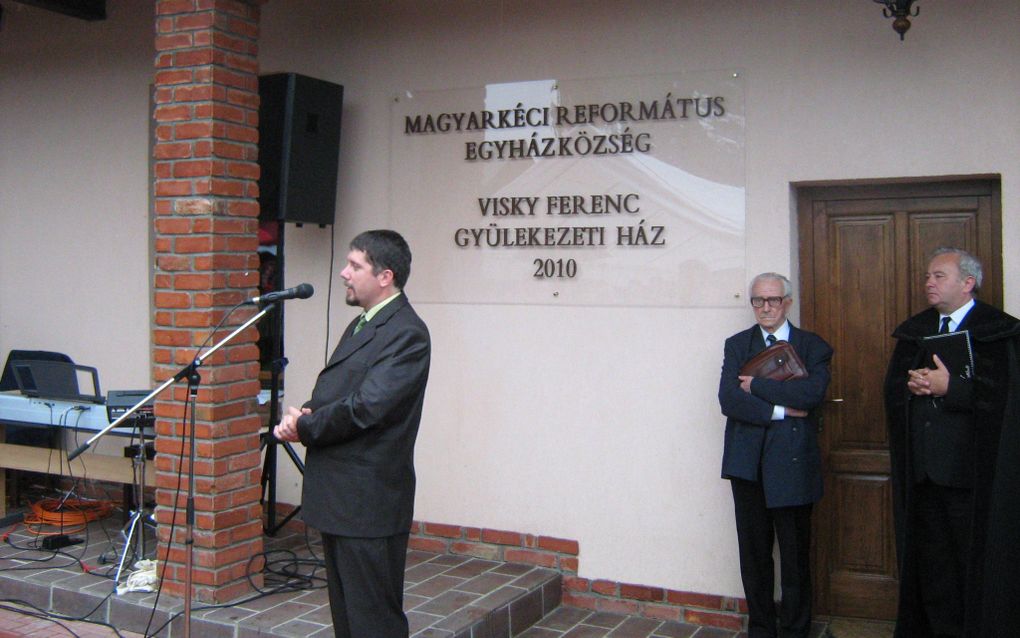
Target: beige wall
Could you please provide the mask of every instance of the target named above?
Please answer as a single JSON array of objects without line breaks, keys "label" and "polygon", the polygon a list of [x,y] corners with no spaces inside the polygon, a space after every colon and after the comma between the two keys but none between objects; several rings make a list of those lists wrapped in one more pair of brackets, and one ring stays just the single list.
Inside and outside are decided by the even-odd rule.
[{"label": "beige wall", "polygon": [[[1014,108],[1020,89],[1020,5],[1010,0],[970,3],[927,0],[903,43],[875,4],[858,0],[573,2],[472,0],[437,2],[272,0],[263,7],[262,72],[295,71],[346,86],[335,243],[341,260],[348,240],[360,230],[388,225],[390,97],[401,90],[465,88],[498,82],[738,69],[745,79],[747,111],[747,273],[795,270],[797,240],[790,184],[804,181],[985,174],[1002,174],[1006,309],[1020,313],[1020,266],[1016,257],[1020,125]],[[724,338],[753,321],[746,310],[417,304],[434,335],[433,366],[418,449],[417,519],[559,536],[580,541],[580,575],[701,592],[740,595],[728,484],[718,478],[723,421],[714,397]],[[0,35],[0,206],[0,348],[57,346],[99,368],[107,388],[148,384],[148,294],[146,142],[151,20],[133,1],[110,1],[110,22],[97,26],[14,6]],[[287,403],[304,401],[329,345],[325,341],[331,229],[287,226],[288,285],[310,281],[317,295],[287,307]],[[335,279],[330,342],[351,317]],[[280,477],[283,500],[295,500],[300,479],[284,459]],[[411,245],[418,254],[437,247]],[[413,273],[407,291],[415,299]]]},{"label": "beige wall", "polygon": [[0,33],[0,357],[12,349],[56,350],[68,354],[76,363],[98,367],[103,390],[149,387],[149,335],[150,295],[148,173],[149,90],[154,59],[152,6],[145,3],[110,3],[108,21],[91,23],[14,3],[4,3],[4,20]]}]

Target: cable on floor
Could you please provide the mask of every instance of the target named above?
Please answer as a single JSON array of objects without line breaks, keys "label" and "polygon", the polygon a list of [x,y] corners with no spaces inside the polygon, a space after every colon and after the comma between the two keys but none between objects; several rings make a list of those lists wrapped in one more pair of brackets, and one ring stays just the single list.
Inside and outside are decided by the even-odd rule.
[{"label": "cable on floor", "polygon": [[87,528],[88,523],[108,517],[114,510],[113,502],[102,500],[60,499],[48,498],[30,504],[30,513],[26,513],[23,521],[26,531],[37,536],[48,536],[81,532]]}]

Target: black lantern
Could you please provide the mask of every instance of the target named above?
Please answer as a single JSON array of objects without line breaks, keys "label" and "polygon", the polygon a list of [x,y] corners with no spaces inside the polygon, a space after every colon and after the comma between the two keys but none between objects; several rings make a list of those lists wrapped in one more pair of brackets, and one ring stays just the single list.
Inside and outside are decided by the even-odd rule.
[{"label": "black lantern", "polygon": [[892,26],[895,31],[900,35],[902,41],[906,32],[910,28],[911,24],[909,17],[916,17],[919,13],[919,7],[912,7],[915,0],[872,0],[883,5],[883,15],[887,18],[894,18]]}]

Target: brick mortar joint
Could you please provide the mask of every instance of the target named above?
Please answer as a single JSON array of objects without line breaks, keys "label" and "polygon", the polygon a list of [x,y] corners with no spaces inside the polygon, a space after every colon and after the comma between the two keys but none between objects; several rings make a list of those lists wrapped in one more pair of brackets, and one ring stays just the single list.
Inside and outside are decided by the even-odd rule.
[{"label": "brick mortar joint", "polygon": [[[466,543],[494,547],[502,560],[506,548],[520,549],[555,556],[557,571],[583,582],[585,586],[583,590],[571,590],[564,582],[563,591],[570,597],[596,601],[632,603],[636,605],[638,615],[645,617],[656,617],[648,614],[665,608],[674,609],[683,617],[689,612],[696,614],[717,614],[745,620],[746,614],[739,610],[740,600],[732,597],[671,590],[664,587],[644,585],[599,579],[579,578],[575,569],[564,569],[560,562],[560,558],[577,559],[580,553],[566,553],[538,547],[538,540],[544,538],[560,541],[575,542],[548,536],[528,534],[503,530],[494,530],[424,521],[415,521],[416,531],[412,533],[413,537],[439,542],[449,551],[454,543]],[[719,599],[719,604],[715,606],[703,606],[690,602],[681,603],[668,600],[671,594],[682,596],[702,596],[708,599]],[[522,541],[516,544],[497,540],[484,540],[486,530],[500,535],[518,535]],[[651,600],[642,596],[622,594],[625,589],[661,592],[661,596]],[[592,586],[596,582],[613,589],[615,593],[609,594],[593,591]],[[429,525],[455,531],[456,535],[426,531]],[[473,531],[477,538],[469,537]],[[535,545],[528,545],[529,541]]]},{"label": "brick mortar joint", "polygon": [[[656,608],[669,607],[687,611],[731,613],[741,615],[739,611],[729,606],[738,604],[735,600],[724,596],[719,607],[703,606],[691,603],[678,603],[669,601],[666,597],[659,600],[652,600],[619,594],[607,594],[592,590],[589,585],[588,589],[578,591],[566,589],[571,595],[585,598],[610,601],[632,601],[638,604],[639,608],[644,609],[651,607]],[[599,579],[598,582],[620,586],[619,582]]]}]

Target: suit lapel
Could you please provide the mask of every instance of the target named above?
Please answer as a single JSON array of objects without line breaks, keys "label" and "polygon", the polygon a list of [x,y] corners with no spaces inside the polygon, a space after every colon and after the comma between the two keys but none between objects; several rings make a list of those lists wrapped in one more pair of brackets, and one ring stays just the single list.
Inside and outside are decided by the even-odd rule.
[{"label": "suit lapel", "polygon": [[356,334],[351,334],[358,321],[357,317],[348,325],[339,344],[327,363],[327,368],[338,364],[372,341],[378,328],[385,324],[395,313],[408,304],[406,295],[402,294],[386,305]]},{"label": "suit lapel", "polygon": [[757,324],[749,330],[748,351],[746,359],[749,359],[755,355],[763,351],[766,347],[764,339],[761,333],[761,330]]},{"label": "suit lapel", "polygon": [[798,353],[802,351],[800,348],[802,341],[802,332],[790,322],[789,342]]}]

